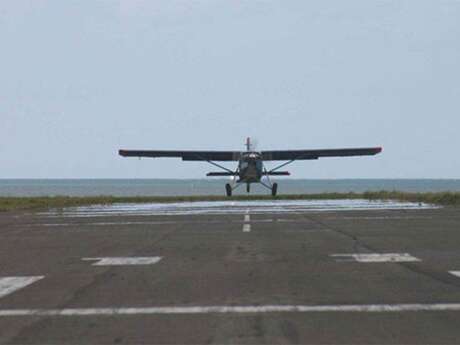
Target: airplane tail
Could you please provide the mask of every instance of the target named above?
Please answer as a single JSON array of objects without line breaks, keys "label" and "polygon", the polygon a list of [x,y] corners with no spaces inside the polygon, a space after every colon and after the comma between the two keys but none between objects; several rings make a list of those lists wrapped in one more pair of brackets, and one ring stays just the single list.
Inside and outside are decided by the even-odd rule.
[{"label": "airplane tail", "polygon": [[250,137],[247,137],[246,141],[246,145],[247,151],[251,151],[251,141]]},{"label": "airplane tail", "polygon": [[249,137],[248,137],[245,144],[247,151],[255,151],[257,150],[258,142],[257,137],[256,139]]}]

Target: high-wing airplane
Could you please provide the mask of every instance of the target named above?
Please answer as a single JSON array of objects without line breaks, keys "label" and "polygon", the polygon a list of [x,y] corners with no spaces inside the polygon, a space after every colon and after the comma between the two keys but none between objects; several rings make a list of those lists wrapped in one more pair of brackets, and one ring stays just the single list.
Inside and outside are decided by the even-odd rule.
[{"label": "high-wing airplane", "polygon": [[[206,176],[232,176],[239,179],[234,179],[232,184],[227,183],[225,187],[227,196],[231,196],[233,191],[241,185],[246,184],[247,193],[250,193],[250,183],[259,183],[271,191],[272,195],[276,197],[278,184],[271,182],[270,176],[285,176],[291,174],[286,171],[278,171],[283,167],[297,160],[315,160],[324,157],[340,157],[357,156],[376,155],[382,151],[382,147],[360,148],[324,149],[316,150],[287,150],[265,151],[255,151],[251,144],[250,138],[248,138],[246,144],[246,151],[196,151],[142,150],[120,150],[119,154],[124,157],[149,157],[153,158],[174,157],[182,158],[183,161],[205,161],[223,170],[219,172],[209,172]],[[238,168],[234,171],[215,162],[217,161],[238,161]],[[267,170],[264,165],[264,161],[287,161],[274,168]],[[262,181],[262,177],[266,177],[266,181]]]}]

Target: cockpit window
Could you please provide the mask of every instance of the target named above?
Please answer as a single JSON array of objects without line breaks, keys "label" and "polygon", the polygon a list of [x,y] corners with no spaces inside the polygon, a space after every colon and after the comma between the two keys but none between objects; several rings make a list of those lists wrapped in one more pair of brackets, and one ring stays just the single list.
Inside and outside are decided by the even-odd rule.
[{"label": "cockpit window", "polygon": [[244,158],[249,159],[257,159],[261,158],[259,153],[253,152],[249,153],[247,153],[243,155]]}]

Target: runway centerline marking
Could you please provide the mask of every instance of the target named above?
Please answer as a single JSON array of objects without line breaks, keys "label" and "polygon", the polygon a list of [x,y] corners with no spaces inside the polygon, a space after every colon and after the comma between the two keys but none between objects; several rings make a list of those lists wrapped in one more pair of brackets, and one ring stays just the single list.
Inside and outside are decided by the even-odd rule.
[{"label": "runway centerline marking", "polygon": [[272,305],[250,306],[216,306],[160,307],[106,308],[78,308],[56,309],[8,309],[0,310],[0,317],[35,316],[96,316],[151,315],[186,314],[212,314],[218,313],[249,314],[272,313],[306,313],[329,312],[345,312],[378,313],[401,312],[436,311],[460,311],[460,303],[436,303],[434,304],[379,304],[357,305]]},{"label": "runway centerline marking", "polygon": [[163,257],[99,257],[97,258],[82,258],[83,261],[98,261],[92,264],[94,266],[112,266],[135,265],[152,265],[158,263]]},{"label": "runway centerline marking", "polygon": [[250,220],[251,222],[249,211],[249,209],[246,209],[244,218],[243,231],[244,232],[249,232],[251,231],[251,227]]},{"label": "runway centerline marking", "polygon": [[382,254],[378,253],[368,253],[366,254],[334,254],[329,256],[336,258],[337,261],[353,261],[365,263],[372,263],[395,262],[417,262],[422,260],[414,257],[407,253],[386,253]]},{"label": "runway centerline marking", "polygon": [[251,224],[244,224],[243,227],[243,232],[250,232],[251,230]]},{"label": "runway centerline marking", "polygon": [[455,276],[460,278],[460,271],[449,271],[449,273]]},{"label": "runway centerline marking", "polygon": [[0,277],[0,298],[1,298],[14,292],[25,287],[34,283],[35,282],[44,278],[44,276],[24,276],[20,277]]}]

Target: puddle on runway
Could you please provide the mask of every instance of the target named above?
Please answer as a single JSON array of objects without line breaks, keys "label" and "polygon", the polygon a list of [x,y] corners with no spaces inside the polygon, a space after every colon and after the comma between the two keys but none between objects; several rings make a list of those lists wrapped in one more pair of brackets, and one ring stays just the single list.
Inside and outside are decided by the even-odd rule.
[{"label": "puddle on runway", "polygon": [[377,210],[398,210],[405,209],[409,210],[420,209],[432,209],[438,207],[429,204],[392,201],[372,201],[361,199],[356,200],[345,199],[341,200],[278,200],[256,201],[231,201],[164,203],[150,203],[99,205],[67,208],[61,211],[51,211],[40,214],[45,216],[76,217],[115,216],[138,215],[188,215],[211,214],[244,214],[248,209],[252,214],[281,213],[292,213],[313,212],[336,211]]}]

